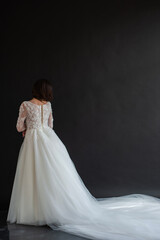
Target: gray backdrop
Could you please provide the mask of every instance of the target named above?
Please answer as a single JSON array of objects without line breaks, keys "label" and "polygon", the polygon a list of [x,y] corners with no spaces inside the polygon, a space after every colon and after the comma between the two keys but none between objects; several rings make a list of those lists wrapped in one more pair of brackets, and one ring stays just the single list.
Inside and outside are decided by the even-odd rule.
[{"label": "gray backdrop", "polygon": [[160,65],[160,7],[155,1],[118,1],[106,2],[106,6],[92,3],[84,4],[80,3],[60,5],[56,4],[51,1],[40,1],[36,4],[13,2],[2,7],[2,37],[4,41],[2,45],[2,63],[1,78],[2,89],[1,108],[2,128],[0,188],[4,190],[1,192],[0,205],[1,209],[7,209],[11,193],[17,162],[18,153],[23,139],[20,133],[15,130],[19,107],[22,101],[31,99],[31,91],[32,85],[37,78],[48,78],[53,84],[54,101],[52,103],[54,119],[54,130],[65,145],[82,179],[87,187],[95,197],[116,196],[133,193],[141,193],[160,196]]}]

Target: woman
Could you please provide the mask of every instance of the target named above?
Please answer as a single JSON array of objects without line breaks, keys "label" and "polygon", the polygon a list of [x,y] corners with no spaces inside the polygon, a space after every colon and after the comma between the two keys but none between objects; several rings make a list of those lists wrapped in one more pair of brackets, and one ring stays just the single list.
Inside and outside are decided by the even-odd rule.
[{"label": "woman", "polygon": [[120,197],[98,198],[93,197],[84,184],[77,172],[75,166],[70,157],[65,146],[56,134],[53,128],[53,114],[51,104],[53,98],[52,93],[52,84],[47,80],[43,79],[35,82],[32,91],[33,98],[29,101],[23,101],[20,106],[19,110],[19,114],[16,125],[18,132],[22,132],[25,137],[21,146],[19,153],[17,167],[12,192],[8,214],[7,221],[11,223],[35,225],[47,225],[56,230],[61,230],[73,234],[92,239],[125,240],[156,239],[160,239],[160,199],[150,196],[142,194],[132,194]]}]

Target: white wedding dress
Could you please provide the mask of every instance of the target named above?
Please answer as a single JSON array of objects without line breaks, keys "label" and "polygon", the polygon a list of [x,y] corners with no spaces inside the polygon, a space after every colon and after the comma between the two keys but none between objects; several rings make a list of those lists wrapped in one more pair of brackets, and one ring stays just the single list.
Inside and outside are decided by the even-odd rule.
[{"label": "white wedding dress", "polygon": [[58,137],[53,129],[53,113],[50,101],[43,105],[37,105],[29,101],[23,101],[20,106],[16,128],[20,132],[27,129],[26,134],[20,149],[18,159],[17,166],[7,218],[7,222],[12,223],[35,225],[47,225],[54,230],[59,230],[80,236],[92,239],[119,240],[160,240],[160,199],[155,197],[142,194],[132,194],[118,197],[102,198],[97,198],[93,197],[84,184],[77,172],[75,166],[70,157],[65,146]]}]

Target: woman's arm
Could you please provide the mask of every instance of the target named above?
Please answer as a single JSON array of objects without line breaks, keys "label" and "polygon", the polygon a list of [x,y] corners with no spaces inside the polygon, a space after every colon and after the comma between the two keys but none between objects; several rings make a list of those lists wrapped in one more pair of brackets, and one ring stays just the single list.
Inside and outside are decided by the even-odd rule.
[{"label": "woman's arm", "polygon": [[25,108],[24,102],[22,102],[19,108],[19,115],[17,121],[16,128],[18,132],[24,132],[22,131],[26,130],[26,125],[25,120],[27,116],[27,112],[26,107]]},{"label": "woman's arm", "polygon": [[53,128],[53,119],[54,121],[52,111],[52,106],[50,106],[50,112],[48,120],[48,126],[51,128]]}]

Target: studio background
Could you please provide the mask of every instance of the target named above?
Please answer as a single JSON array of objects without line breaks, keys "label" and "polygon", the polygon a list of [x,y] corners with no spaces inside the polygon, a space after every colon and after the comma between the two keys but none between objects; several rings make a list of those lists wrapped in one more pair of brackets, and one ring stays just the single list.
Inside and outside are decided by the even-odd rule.
[{"label": "studio background", "polygon": [[2,58],[1,82],[2,86],[1,97],[1,109],[2,129],[0,186],[1,190],[0,209],[8,208],[17,162],[19,150],[23,140],[22,134],[17,132],[16,123],[18,116],[19,107],[22,101],[31,99],[31,89],[35,80],[39,78],[47,78],[52,82],[54,99],[52,103],[54,122],[54,130],[65,145],[76,168],[86,186],[95,197],[117,196],[134,193],[143,193],[160,197],[160,54],[160,7],[156,2],[130,1],[106,1],[106,5],[92,3],[56,4],[51,1],[40,1],[36,3],[12,2],[3,6],[2,11]]}]

